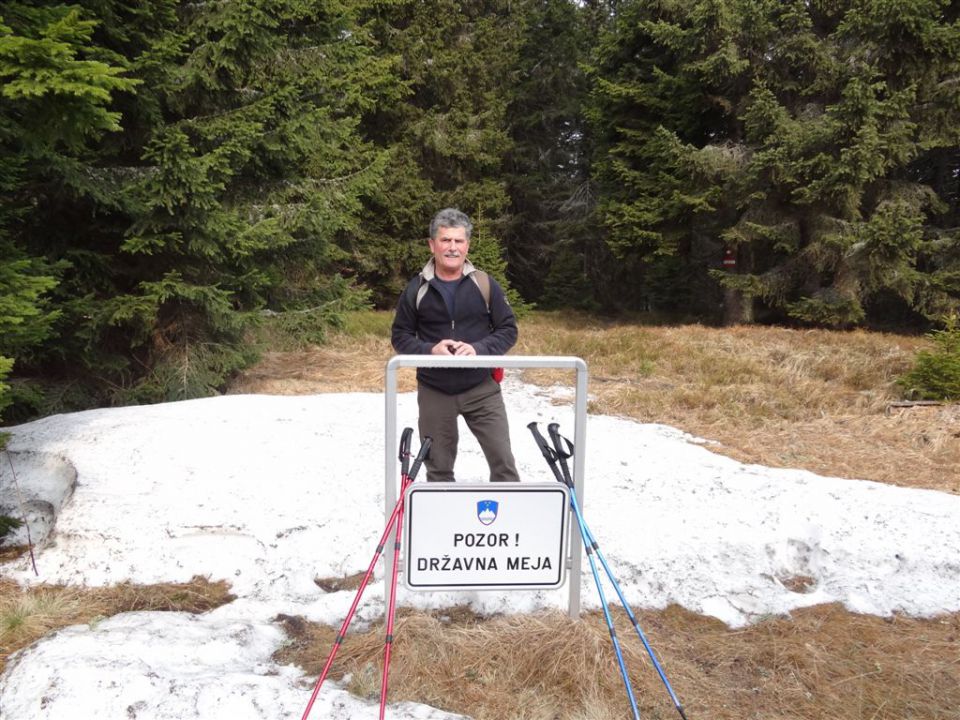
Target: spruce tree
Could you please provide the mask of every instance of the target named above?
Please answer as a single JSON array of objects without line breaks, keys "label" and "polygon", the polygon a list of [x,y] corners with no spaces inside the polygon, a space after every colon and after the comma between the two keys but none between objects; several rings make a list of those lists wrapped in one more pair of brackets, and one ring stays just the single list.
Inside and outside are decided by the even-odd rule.
[{"label": "spruce tree", "polygon": [[[598,108],[596,119],[610,157],[600,169],[606,191],[604,213],[612,247],[623,257],[650,266],[664,256],[676,256],[697,277],[710,268],[714,281],[748,299],[755,298],[780,316],[817,324],[848,325],[863,321],[872,302],[890,296],[932,319],[956,306],[957,239],[942,219],[949,206],[926,181],[929,164],[956,145],[958,92],[954,82],[960,48],[956,10],[948,3],[935,1],[814,3],[765,0],[713,0],[682,7],[642,1],[618,3],[617,21],[600,49],[594,97]],[[736,272],[720,269],[724,250],[734,254]],[[691,287],[688,274],[673,278]]]},{"label": "spruce tree", "polygon": [[390,153],[382,184],[367,199],[365,220],[347,248],[362,280],[374,290],[376,303],[393,308],[404,285],[429,257],[426,240],[429,221],[440,208],[456,207],[472,217],[480,234],[471,248],[481,268],[490,272],[510,292],[505,271],[502,240],[508,217],[508,197],[502,164],[512,144],[508,133],[507,110],[523,15],[518,4],[501,0],[479,0],[467,2],[409,0],[380,6],[367,23],[381,43],[381,52],[396,58],[399,77],[407,92],[402,102],[366,116],[362,127],[367,137]]},{"label": "spruce tree", "polygon": [[58,223],[62,197],[82,193],[91,185],[90,147],[106,134],[119,130],[119,114],[110,107],[114,93],[133,90],[137,81],[124,76],[125,66],[97,45],[93,37],[97,22],[84,18],[78,8],[67,6],[12,2],[5,5],[0,18],[0,208],[0,410],[11,401],[2,380],[15,366],[28,366],[41,355],[44,341],[57,336],[54,327],[62,315],[50,296],[69,262],[48,252],[50,228]]},{"label": "spruce tree", "polygon": [[[263,1],[197,7],[182,19],[176,62],[166,65],[162,85],[171,89],[158,100],[175,119],[155,128],[145,145],[143,157],[149,170],[129,190],[136,212],[120,248],[137,267],[138,283],[127,292],[113,297],[106,308],[112,322],[123,322],[154,360],[146,393],[189,397],[219,386],[230,372],[248,361],[242,341],[247,312],[268,305],[276,309],[315,308],[321,322],[324,309],[363,300],[335,270],[343,257],[336,244],[341,234],[349,234],[356,227],[361,197],[380,181],[385,155],[361,140],[356,128],[364,111],[393,96],[384,61],[374,58],[367,36],[357,27],[358,6],[348,3]],[[171,377],[187,379],[183,367],[200,368],[189,383],[171,384]]]},{"label": "spruce tree", "polygon": [[516,65],[517,82],[510,92],[507,119],[512,142],[504,167],[510,201],[509,221],[504,234],[511,280],[524,296],[551,304],[591,306],[594,294],[588,276],[587,255],[593,199],[589,183],[588,141],[583,105],[587,83],[582,64],[588,54],[590,40],[583,8],[566,0],[530,0],[519,5],[525,15]]},{"label": "spruce tree", "polygon": [[[56,54],[91,75],[89,91],[78,80],[39,98],[24,96],[17,118],[35,113],[46,132],[26,136],[45,140],[40,161],[16,148],[23,177],[19,201],[4,208],[18,217],[13,237],[18,247],[63,271],[51,301],[59,314],[57,338],[36,351],[27,370],[70,377],[105,401],[153,400],[194,396],[219,391],[230,374],[252,357],[243,332],[262,308],[307,310],[317,331],[344,309],[366,303],[364,293],[350,280],[349,259],[340,247],[358,228],[363,196],[379,185],[388,156],[363,138],[358,128],[364,116],[399,98],[390,57],[376,55],[374,41],[358,21],[366,2],[233,0],[210,4],[155,0],[135,5],[105,0],[82,8],[41,3],[17,3],[15,32],[38,41],[65,37],[62,26],[76,26],[73,49]],[[60,113],[30,107],[71,93],[77,94]]]},{"label": "spruce tree", "polygon": [[686,143],[699,147],[720,131],[727,106],[728,86],[734,83],[742,65],[730,48],[730,34],[738,30],[726,2],[698,2],[688,5],[638,1],[613,4],[603,25],[590,70],[591,87],[589,113],[595,140],[594,178],[597,186],[599,226],[616,261],[611,267],[620,305],[640,309],[704,312],[713,299],[704,290],[709,284],[701,259],[715,250],[714,228],[695,213],[709,201],[690,183],[676,149]]}]

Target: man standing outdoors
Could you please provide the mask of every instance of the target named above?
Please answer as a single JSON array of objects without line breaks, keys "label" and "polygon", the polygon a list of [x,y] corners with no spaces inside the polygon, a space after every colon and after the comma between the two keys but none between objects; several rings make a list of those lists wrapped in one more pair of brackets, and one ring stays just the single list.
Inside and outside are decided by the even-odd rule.
[{"label": "man standing outdoors", "polygon": [[[399,300],[392,328],[392,345],[400,354],[430,354],[448,356],[503,355],[515,344],[517,337],[516,319],[499,284],[475,268],[467,258],[473,226],[468,216],[456,209],[448,208],[437,213],[430,225],[429,247],[433,256],[418,275],[411,280]],[[490,368],[417,368],[420,438],[432,437],[432,444],[427,462],[428,481],[453,481],[458,441],[458,416],[462,415],[478,441],[489,465],[491,481],[519,481],[510,443],[507,418],[499,383],[492,379]]]}]

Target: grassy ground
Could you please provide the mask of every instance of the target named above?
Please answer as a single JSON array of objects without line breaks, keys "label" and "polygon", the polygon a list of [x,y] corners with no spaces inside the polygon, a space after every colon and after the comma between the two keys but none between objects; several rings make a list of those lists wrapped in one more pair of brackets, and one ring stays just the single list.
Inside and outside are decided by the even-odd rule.
[{"label": "grassy ground", "polygon": [[[834,604],[799,610],[789,618],[776,618],[733,632],[718,621],[693,614],[676,606],[657,612],[640,612],[636,615],[690,720],[781,720],[955,719],[960,705],[960,615],[926,620],[855,615]],[[631,716],[606,627],[600,613],[589,613],[578,623],[559,613],[538,616],[477,618],[461,608],[441,615],[402,612],[397,619],[389,685],[391,699],[422,702],[484,720],[606,720]],[[615,621],[643,719],[680,718],[625,615],[615,610]],[[346,639],[331,672],[338,679],[349,673],[348,688],[357,695],[379,699],[384,629],[379,626]],[[286,620],[293,641],[278,658],[301,665],[312,679],[318,676],[334,639],[335,629]]]},{"label": "grassy ground", "polygon": [[226,582],[212,582],[198,577],[187,583],[169,583],[145,586],[126,583],[111,587],[91,589],[87,588],[43,585],[25,590],[12,582],[0,579],[0,673],[5,668],[10,655],[54,630],[70,625],[93,622],[123,612],[135,610],[205,612],[233,600]]},{"label": "grassy ground", "polygon": [[[925,339],[887,334],[750,327],[728,329],[605,321],[569,313],[536,313],[522,321],[517,354],[577,355],[589,362],[591,411],[668,424],[719,443],[711,449],[744,461],[812,470],[819,473],[960,493],[960,409],[957,405],[901,407],[896,378],[908,368]],[[691,720],[730,719],[958,720],[960,712],[960,614],[928,619],[863,617],[833,605],[811,608],[736,631],[676,607],[637,615],[659,657]],[[400,612],[391,667],[391,701],[414,700],[474,716],[479,720],[599,720],[630,715],[602,617],[591,613],[575,624],[562,615],[480,618],[461,608],[434,614]],[[276,351],[238,378],[231,391],[282,394],[383,390],[384,365],[391,355],[388,313],[359,313],[324,346]],[[0,582],[0,659],[51,629],[130,609],[145,609],[137,600],[146,590],[120,586],[106,603],[93,591],[50,588],[28,591]],[[332,671],[360,695],[378,695],[384,630],[375,627],[349,636]],[[618,624],[644,718],[679,717],[627,622],[620,616]],[[277,657],[298,664],[315,678],[333,642],[335,629],[283,616],[292,641]],[[228,599],[226,587],[200,580],[160,596],[185,598],[158,608],[204,610]],[[572,383],[572,375],[527,370],[528,381]],[[412,370],[401,373],[400,389],[414,387]],[[190,598],[210,591],[212,599],[194,603]],[[46,610],[61,601],[66,610]]]}]

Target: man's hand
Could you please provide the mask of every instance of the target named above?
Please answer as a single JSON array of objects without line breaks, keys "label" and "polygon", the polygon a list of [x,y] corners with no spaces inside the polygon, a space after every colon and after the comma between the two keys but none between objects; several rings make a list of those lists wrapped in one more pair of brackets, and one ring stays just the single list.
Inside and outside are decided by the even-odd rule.
[{"label": "man's hand", "polygon": [[477,354],[475,348],[468,343],[453,340],[445,339],[436,344],[431,350],[431,354],[442,355],[467,356],[473,356]]}]

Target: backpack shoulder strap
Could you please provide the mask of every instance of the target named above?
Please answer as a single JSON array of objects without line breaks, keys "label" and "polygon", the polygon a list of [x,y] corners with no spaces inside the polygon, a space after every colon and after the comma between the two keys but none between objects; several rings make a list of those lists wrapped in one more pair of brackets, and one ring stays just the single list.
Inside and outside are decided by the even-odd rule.
[{"label": "backpack shoulder strap", "polygon": [[418,309],[421,302],[423,298],[429,290],[429,284],[421,277],[419,286],[416,295],[415,307]]},{"label": "backpack shoulder strap", "polygon": [[415,312],[419,309],[420,302],[428,290],[428,285],[422,275],[419,274],[411,280],[406,287],[403,295],[406,302],[413,308]]},{"label": "backpack shoulder strap", "polygon": [[470,276],[472,280],[476,283],[483,297],[488,314],[490,311],[490,302],[491,288],[489,275],[485,272],[480,270],[475,270]]}]

